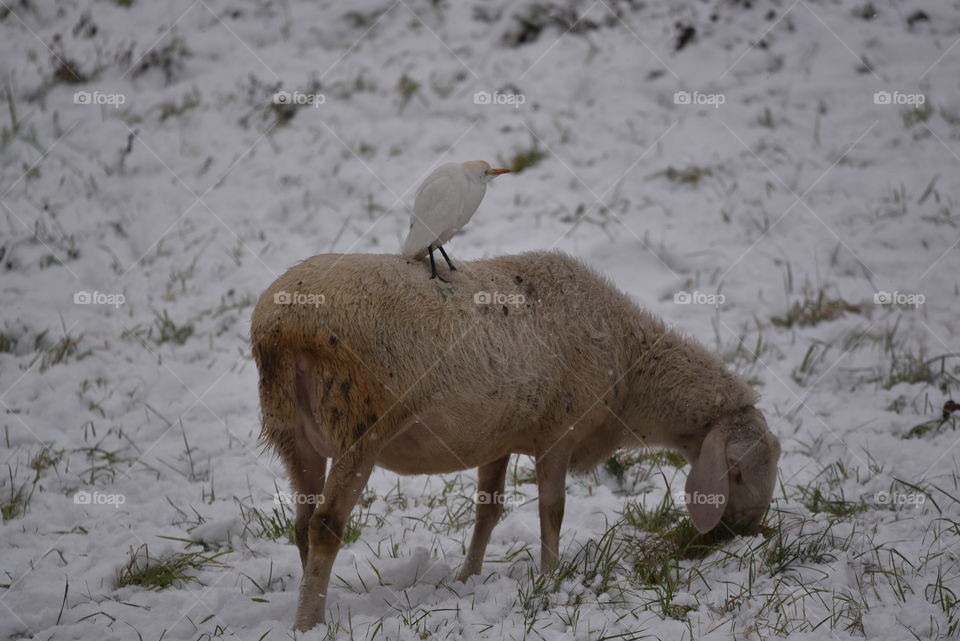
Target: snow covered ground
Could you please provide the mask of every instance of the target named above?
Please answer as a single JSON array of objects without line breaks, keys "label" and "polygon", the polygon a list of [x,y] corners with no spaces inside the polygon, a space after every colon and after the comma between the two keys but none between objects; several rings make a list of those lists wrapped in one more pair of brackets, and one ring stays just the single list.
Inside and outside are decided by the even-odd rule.
[{"label": "snow covered ground", "polygon": [[425,478],[375,472],[337,561],[327,624],[297,638],[416,639],[940,639],[960,636],[960,464],[956,415],[940,419],[960,384],[960,154],[960,8],[957,3],[733,2],[358,0],[352,3],[260,0],[1,0],[0,5],[0,274],[0,506],[0,637],[14,639],[280,639],[290,637],[301,564],[287,537],[289,508],[273,498],[289,489],[279,460],[259,453],[256,371],[248,349],[249,317],[258,294],[288,266],[318,252],[396,252],[417,182],[438,163],[476,159],[531,165],[492,184],[476,218],[448,248],[455,260],[554,247],[583,258],[656,313],[719,352],[763,393],[761,407],[783,444],[779,488],[763,535],[730,542],[705,556],[652,554],[644,546],[678,524],[669,488],[680,488],[687,471],[664,456],[624,454],[586,478],[570,478],[562,544],[566,565],[549,582],[537,579],[537,508],[528,457],[513,462],[508,485],[516,498],[493,535],[482,580],[464,586],[453,580],[470,533],[476,472]]}]

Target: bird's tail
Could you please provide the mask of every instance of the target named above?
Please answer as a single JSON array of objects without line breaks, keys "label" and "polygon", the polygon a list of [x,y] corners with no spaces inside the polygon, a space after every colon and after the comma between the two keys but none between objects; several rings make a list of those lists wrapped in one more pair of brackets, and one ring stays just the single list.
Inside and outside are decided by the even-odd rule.
[{"label": "bird's tail", "polygon": [[401,254],[407,257],[419,260],[425,257],[427,253],[428,247],[420,237],[415,232],[415,227],[411,229],[401,246]]}]

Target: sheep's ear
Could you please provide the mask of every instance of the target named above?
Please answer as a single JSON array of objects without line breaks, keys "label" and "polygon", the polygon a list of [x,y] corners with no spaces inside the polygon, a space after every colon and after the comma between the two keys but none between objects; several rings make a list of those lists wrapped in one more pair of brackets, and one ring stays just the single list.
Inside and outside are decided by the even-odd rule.
[{"label": "sheep's ear", "polygon": [[693,464],[685,485],[687,508],[693,523],[697,530],[702,533],[708,532],[718,524],[726,507],[729,489],[728,470],[726,458],[727,430],[718,428],[710,431],[703,441],[698,459]]}]

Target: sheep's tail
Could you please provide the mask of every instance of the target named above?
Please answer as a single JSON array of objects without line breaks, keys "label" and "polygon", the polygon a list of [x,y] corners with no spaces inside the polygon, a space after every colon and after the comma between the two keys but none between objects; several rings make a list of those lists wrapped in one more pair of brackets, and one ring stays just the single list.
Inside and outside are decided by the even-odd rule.
[{"label": "sheep's tail", "polygon": [[258,389],[260,405],[261,430],[259,438],[260,446],[283,455],[293,446],[294,433],[300,421],[296,395],[296,374],[297,370],[292,353],[275,345],[270,344],[269,337],[253,332],[251,337],[252,341],[252,351],[259,374]]}]

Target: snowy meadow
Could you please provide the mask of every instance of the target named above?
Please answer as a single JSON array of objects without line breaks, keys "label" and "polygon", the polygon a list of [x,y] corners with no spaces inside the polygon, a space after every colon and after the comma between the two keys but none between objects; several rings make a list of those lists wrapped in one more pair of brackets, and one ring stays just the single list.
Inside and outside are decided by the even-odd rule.
[{"label": "snowy meadow", "polygon": [[[957,2],[572,0],[355,0],[0,0],[0,639],[150,640],[377,639],[714,640],[947,639],[960,637],[960,126],[960,6]],[[544,576],[537,571],[540,531],[533,459],[515,455],[509,464],[504,517],[493,532],[482,575],[465,583],[454,580],[469,543],[477,500],[477,471],[407,477],[377,468],[352,515],[333,571],[325,624],[303,634],[291,631],[302,567],[292,532],[291,488],[280,460],[261,448],[257,374],[250,347],[250,317],[260,292],[295,263],[318,253],[395,253],[405,233],[416,187],[437,165],[476,159],[514,170],[491,184],[473,221],[446,247],[455,261],[545,249],[566,251],[608,277],[633,300],[718,354],[760,393],[759,407],[782,444],[778,485],[760,534],[718,542],[694,535],[680,496],[689,467],[679,454],[660,450],[621,451],[585,476],[569,476],[559,567]]]}]

